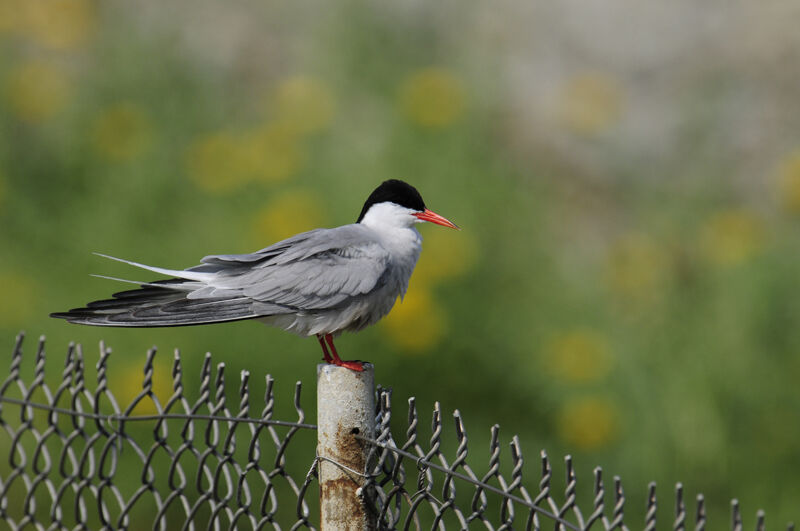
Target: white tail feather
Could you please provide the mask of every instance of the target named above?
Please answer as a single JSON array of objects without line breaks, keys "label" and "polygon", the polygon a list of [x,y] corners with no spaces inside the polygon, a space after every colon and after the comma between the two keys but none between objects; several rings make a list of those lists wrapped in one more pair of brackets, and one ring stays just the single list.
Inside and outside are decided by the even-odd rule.
[{"label": "white tail feather", "polygon": [[116,281],[125,283],[134,284],[140,286],[145,286],[166,289],[189,291],[199,286],[196,284],[191,285],[187,283],[179,284],[162,284],[126,279],[96,274],[90,274],[92,277]]},{"label": "white tail feather", "polygon": [[95,252],[95,255],[127,264],[133,266],[168,276],[172,276],[188,280],[191,280],[203,282],[209,280],[213,275],[212,273],[192,272],[184,270],[175,270],[162,268],[143,264]]}]

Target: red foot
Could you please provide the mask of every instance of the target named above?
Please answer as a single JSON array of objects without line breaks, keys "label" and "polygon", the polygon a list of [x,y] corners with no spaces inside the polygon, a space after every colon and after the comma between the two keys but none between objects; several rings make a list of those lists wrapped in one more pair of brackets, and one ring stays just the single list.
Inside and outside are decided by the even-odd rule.
[{"label": "red foot", "polygon": [[358,372],[364,371],[364,368],[362,362],[351,360],[343,360],[339,359],[338,362],[334,360],[333,364],[339,366]]},{"label": "red foot", "polygon": [[318,336],[318,340],[322,346],[326,362],[358,372],[362,372],[364,370],[362,362],[354,361],[341,360],[337,352],[333,343],[333,338],[331,334],[326,334],[324,337],[325,341],[332,352],[332,359],[330,356],[321,336]]}]

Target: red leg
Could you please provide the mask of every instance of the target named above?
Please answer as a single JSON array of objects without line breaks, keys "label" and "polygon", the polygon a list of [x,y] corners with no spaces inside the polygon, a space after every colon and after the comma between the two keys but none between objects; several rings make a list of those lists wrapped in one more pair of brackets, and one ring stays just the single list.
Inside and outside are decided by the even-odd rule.
[{"label": "red leg", "polygon": [[340,366],[356,371],[360,372],[364,370],[361,362],[355,361],[345,361],[341,360],[336,350],[333,342],[333,338],[331,334],[326,334],[325,339],[332,353],[333,357],[332,363],[338,366]]},{"label": "red leg", "polygon": [[331,357],[329,353],[326,345],[323,339],[323,336],[318,334],[317,338],[322,348],[324,356],[324,361],[328,363],[332,363],[335,361]]}]

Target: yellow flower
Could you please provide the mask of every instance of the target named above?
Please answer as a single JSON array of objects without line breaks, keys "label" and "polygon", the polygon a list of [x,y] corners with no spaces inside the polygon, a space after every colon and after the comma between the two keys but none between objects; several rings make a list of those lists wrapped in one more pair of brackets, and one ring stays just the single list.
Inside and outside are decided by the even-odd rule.
[{"label": "yellow flower", "polygon": [[92,128],[92,135],[94,146],[100,154],[110,159],[120,161],[131,159],[140,154],[149,147],[152,137],[152,130],[150,120],[142,109],[132,102],[120,102],[103,111],[95,118]]},{"label": "yellow flower", "polygon": [[543,351],[543,361],[549,372],[555,377],[567,382],[578,383],[585,383],[599,380],[605,377],[609,372],[613,363],[612,355],[605,338],[599,333],[591,330],[578,328],[553,336],[547,343]]},{"label": "yellow flower", "polygon": [[429,291],[417,285],[410,289],[404,300],[398,300],[391,312],[384,320],[382,324],[382,329],[395,344],[405,353],[411,354],[424,352],[439,343],[447,329],[446,318],[442,309],[433,299]]},{"label": "yellow flower", "polygon": [[324,204],[311,192],[306,190],[298,189],[283,194],[273,200],[257,214],[254,223],[253,237],[256,245],[265,246],[286,238],[295,234],[323,226],[326,218]]},{"label": "yellow flower", "polygon": [[328,88],[317,80],[307,77],[296,76],[287,79],[278,85],[275,95],[275,101],[278,121],[295,131],[299,133],[310,133],[322,130],[330,124],[335,112],[335,106],[333,97]]},{"label": "yellow flower", "polygon": [[663,244],[659,244],[643,233],[631,233],[621,238],[612,246],[606,259],[605,274],[606,282],[614,293],[642,302],[650,302],[658,297],[663,291],[668,280],[670,265],[670,258],[663,248]]},{"label": "yellow flower", "polygon": [[463,114],[465,103],[465,94],[461,82],[447,70],[440,68],[429,68],[418,71],[405,80],[400,90],[400,104],[408,119],[414,123],[423,127],[440,128],[450,125]]},{"label": "yellow flower", "polygon": [[800,212],[800,147],[789,154],[780,164],[777,172],[777,176],[784,206],[792,212]]},{"label": "yellow flower", "polygon": [[22,29],[36,42],[45,47],[60,50],[74,49],[86,43],[96,24],[95,4],[89,0],[25,0],[18,3],[22,8],[19,16],[24,27]]},{"label": "yellow flower", "polygon": [[613,78],[603,73],[585,73],[569,79],[563,89],[560,107],[560,115],[564,125],[575,133],[589,135],[599,133],[614,124],[620,117],[622,106],[622,96],[621,89]]},{"label": "yellow flower", "polygon": [[236,134],[229,132],[218,132],[199,139],[186,151],[186,166],[189,176],[202,188],[210,192],[220,192],[232,190],[250,181],[257,180],[272,182],[285,179],[298,171],[303,161],[303,153],[296,134],[290,129],[279,124],[269,124],[264,127]]},{"label": "yellow flower", "polygon": [[242,135],[240,156],[241,160],[241,170],[245,177],[270,182],[284,180],[297,172],[303,164],[303,151],[296,134],[291,128],[279,123],[267,125]]},{"label": "yellow flower", "polygon": [[608,398],[600,396],[591,396],[579,398],[573,398],[563,405],[558,414],[558,431],[562,440],[571,447],[586,451],[595,450],[607,445],[616,438],[618,430],[618,416],[616,408]]},{"label": "yellow flower", "polygon": [[185,167],[190,178],[201,188],[209,192],[219,192],[231,190],[242,183],[248,176],[241,171],[242,150],[239,138],[228,132],[218,132],[198,139],[188,148],[185,158]]},{"label": "yellow flower", "polygon": [[5,95],[11,111],[20,119],[32,123],[38,123],[50,117],[61,110],[65,105],[69,97],[70,87],[67,79],[60,71],[48,63],[36,61],[23,64],[12,69],[7,76]]},{"label": "yellow flower", "polygon": [[453,278],[462,275],[474,267],[478,256],[476,243],[473,237],[467,233],[462,231],[457,234],[450,233],[444,230],[433,230],[426,232],[423,245],[425,252],[423,252],[415,269],[413,278],[416,285],[426,286],[445,278]]},{"label": "yellow flower", "polygon": [[721,266],[730,266],[739,264],[753,257],[762,247],[764,239],[764,228],[760,219],[751,212],[743,208],[734,208],[715,213],[706,221],[699,233],[699,244],[702,252],[711,262]]},{"label": "yellow flower", "polygon": [[36,314],[37,310],[36,302],[39,296],[39,289],[34,279],[24,274],[12,271],[0,271],[0,285],[3,289],[3,300],[0,304],[0,324],[9,327],[21,327],[27,325],[29,320]]}]

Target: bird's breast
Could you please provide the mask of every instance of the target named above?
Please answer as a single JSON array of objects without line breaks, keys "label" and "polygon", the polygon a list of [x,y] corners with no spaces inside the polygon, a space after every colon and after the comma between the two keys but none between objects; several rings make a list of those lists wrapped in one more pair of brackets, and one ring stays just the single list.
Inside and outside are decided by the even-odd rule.
[{"label": "bird's breast", "polygon": [[413,228],[403,230],[400,234],[396,235],[392,238],[387,238],[385,245],[389,251],[391,258],[386,270],[387,280],[395,289],[395,296],[402,296],[406,291],[412,273],[420,256],[422,239],[418,232]]}]

